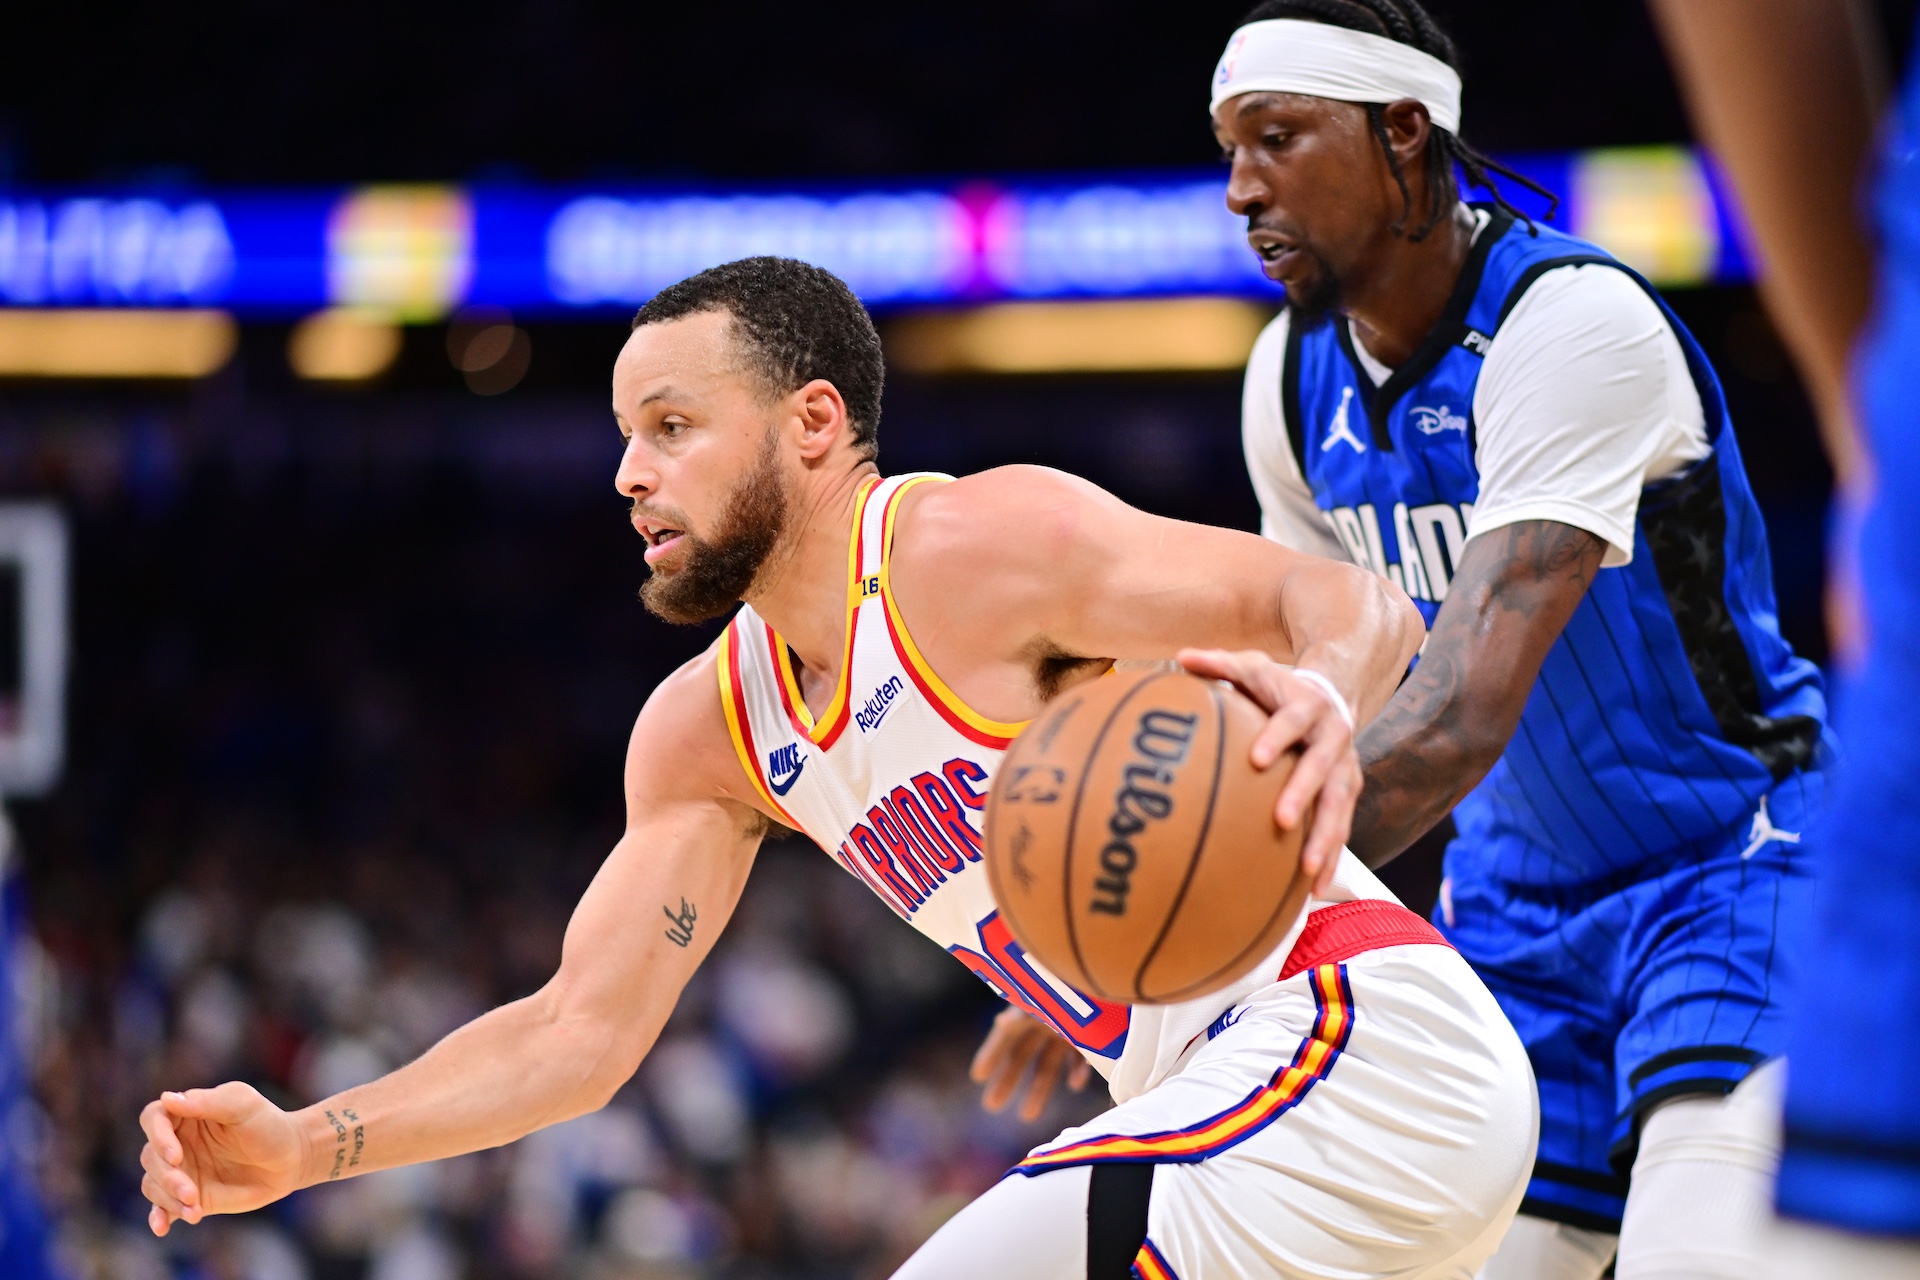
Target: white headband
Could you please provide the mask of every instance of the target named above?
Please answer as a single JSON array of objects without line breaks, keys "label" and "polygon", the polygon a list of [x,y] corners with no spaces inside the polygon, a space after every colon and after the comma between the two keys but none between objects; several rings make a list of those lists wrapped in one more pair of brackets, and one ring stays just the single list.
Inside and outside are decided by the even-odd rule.
[{"label": "white headband", "polygon": [[1422,102],[1435,126],[1457,134],[1460,125],[1462,84],[1458,73],[1439,59],[1388,38],[1323,23],[1290,18],[1253,22],[1234,32],[1218,65],[1212,83],[1210,112],[1231,97],[1255,91],[1287,92],[1363,104],[1412,99]]}]

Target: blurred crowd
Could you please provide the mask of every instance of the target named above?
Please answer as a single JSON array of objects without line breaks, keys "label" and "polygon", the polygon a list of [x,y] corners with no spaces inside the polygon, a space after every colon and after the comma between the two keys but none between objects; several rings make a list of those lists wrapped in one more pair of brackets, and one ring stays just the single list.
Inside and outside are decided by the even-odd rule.
[{"label": "blurred crowd", "polygon": [[129,951],[105,968],[52,937],[28,942],[16,965],[40,1100],[38,1159],[66,1264],[79,1278],[237,1280],[456,1280],[460,1277],[884,1276],[950,1213],[995,1181],[1026,1148],[1101,1104],[1093,1094],[1065,1100],[1038,1126],[984,1112],[964,1068],[992,1003],[973,977],[901,923],[812,846],[792,839],[766,848],[737,916],[640,1071],[610,1106],[493,1152],[316,1187],[266,1211],[151,1237],[138,1193],[138,1108],[161,1088],[244,1078],[283,1105],[302,1105],[390,1070],[491,1004],[539,983],[556,962],[563,905],[502,886],[461,885],[432,859],[397,848],[366,850],[327,868],[310,893],[274,896],[247,864],[283,856],[259,830],[225,831],[142,910]]}]

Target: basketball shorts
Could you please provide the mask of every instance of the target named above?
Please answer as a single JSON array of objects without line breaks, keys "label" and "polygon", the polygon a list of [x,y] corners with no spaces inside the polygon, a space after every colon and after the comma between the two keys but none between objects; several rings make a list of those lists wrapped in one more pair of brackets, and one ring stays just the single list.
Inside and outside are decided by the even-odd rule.
[{"label": "basketball shorts", "polygon": [[1846,748],[1833,807],[1814,868],[1820,893],[1805,964],[1797,966],[1792,996],[1785,1139],[1777,1196],[1786,1215],[1852,1231],[1920,1238],[1920,818],[1914,801],[1920,770],[1920,565],[1906,545],[1920,516],[1920,400],[1912,381],[1920,361],[1920,262],[1885,273],[1877,333],[1864,353],[1862,398],[1879,474],[1878,496],[1860,531],[1856,562],[1870,647],[1866,662],[1839,690],[1837,718]]},{"label": "basketball shorts", "polygon": [[956,1280],[986,1275],[1013,1280],[1205,1280],[1419,1278],[1467,1280],[1505,1236],[1532,1164],[1536,1129],[1535,1097],[1524,1051],[1492,997],[1452,948],[1435,944],[1391,946],[1314,967],[1260,990],[1218,1018],[1163,1083],[1033,1151],[1009,1176],[945,1225],[898,1274],[898,1280]]},{"label": "basketball shorts", "polygon": [[1450,851],[1436,922],[1489,986],[1528,1050],[1538,1084],[1542,1112],[1538,1159],[1521,1212],[1590,1230],[1618,1233],[1642,1120],[1661,1101],[1688,1095],[1728,1093],[1759,1064],[1785,1052],[1784,969],[1805,934],[1812,897],[1808,866],[1825,775],[1793,773],[1767,797],[1766,818],[1758,828],[1745,827],[1661,875],[1578,887],[1516,885],[1474,875],[1475,858],[1457,843]]}]

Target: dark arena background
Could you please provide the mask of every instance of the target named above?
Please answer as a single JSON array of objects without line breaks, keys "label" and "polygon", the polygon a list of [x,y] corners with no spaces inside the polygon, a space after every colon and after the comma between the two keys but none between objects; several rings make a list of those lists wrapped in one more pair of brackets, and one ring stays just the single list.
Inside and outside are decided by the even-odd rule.
[{"label": "dark arena background", "polygon": [[[455,1280],[459,1277],[880,1277],[1030,1145],[1098,1106],[1092,1093],[1060,1100],[1039,1125],[982,1112],[965,1066],[997,1002],[804,840],[768,847],[732,926],[642,1070],[608,1108],[497,1151],[315,1189],[265,1211],[152,1238],[139,1192],[137,1111],[162,1086],[243,1078],[292,1106],[404,1063],[457,1023],[548,978],[570,907],[621,829],[623,747],[648,690],[716,633],[655,622],[634,597],[646,570],[611,477],[620,452],[607,385],[633,306],[660,284],[634,263],[681,213],[705,240],[655,255],[687,270],[763,248],[811,217],[825,245],[860,192],[958,226],[954,262],[851,270],[890,347],[880,463],[888,472],[1042,462],[1083,474],[1151,511],[1251,529],[1259,520],[1238,444],[1239,361],[1275,301],[1224,212],[1201,86],[1244,6],[1055,0],[946,6],[746,4],[14,5],[0,27],[0,497],[54,501],[71,539],[64,766],[50,789],[10,798],[7,1057],[23,1075],[0,1125],[8,1159],[37,1184],[56,1274],[80,1280]],[[1718,364],[1770,530],[1784,629],[1801,652],[1825,658],[1820,603],[1827,475],[1805,398],[1757,298],[1725,190],[1698,154],[1643,8],[1610,0],[1437,3],[1464,53],[1468,137],[1559,186],[1566,218],[1652,273]],[[1416,910],[1434,900],[1438,836],[1394,864],[1389,879]],[[1905,48],[1911,4],[1883,4],[1893,48]]]}]

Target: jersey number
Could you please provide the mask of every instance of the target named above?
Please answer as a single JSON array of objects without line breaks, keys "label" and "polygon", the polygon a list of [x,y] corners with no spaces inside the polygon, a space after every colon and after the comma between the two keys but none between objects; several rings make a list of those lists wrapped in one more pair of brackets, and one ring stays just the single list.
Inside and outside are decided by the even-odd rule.
[{"label": "jersey number", "polygon": [[1127,1006],[1111,1004],[1084,994],[1038,971],[996,911],[978,923],[977,930],[984,954],[956,945],[949,950],[1001,997],[1050,1024],[1075,1046],[1105,1058],[1118,1060],[1124,1047],[1131,1015]]}]

